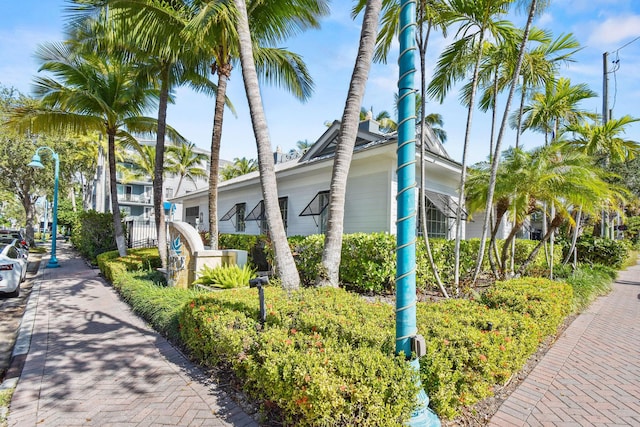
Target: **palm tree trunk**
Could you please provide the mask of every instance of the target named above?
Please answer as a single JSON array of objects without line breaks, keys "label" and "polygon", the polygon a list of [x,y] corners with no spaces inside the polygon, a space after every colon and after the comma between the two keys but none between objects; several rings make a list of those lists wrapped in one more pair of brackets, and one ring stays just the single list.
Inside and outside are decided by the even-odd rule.
[{"label": "palm tree trunk", "polygon": [[521,266],[518,272],[518,275],[523,275],[526,271],[527,268],[535,258],[538,252],[549,239],[552,233],[554,233],[557,227],[556,222],[560,223],[555,218],[547,232],[533,250],[525,261]]},{"label": "palm tree trunk", "polygon": [[530,31],[535,14],[537,5],[537,0],[532,0],[530,6],[529,13],[520,48],[517,64],[513,75],[509,93],[506,103],[505,108],[491,165],[491,171],[485,211],[485,216],[480,244],[480,248],[476,265],[476,271],[473,277],[476,277],[481,267],[484,254],[484,249],[485,241],[489,224],[490,210],[492,208],[500,156],[501,147],[509,112],[514,94],[517,81],[522,65]]},{"label": "palm tree trunk", "polygon": [[378,19],[381,7],[382,0],[368,0],[363,20],[359,47],[342,118],[334,160],[330,189],[328,223],[322,258],[322,265],[316,278],[316,285],[321,286],[330,286],[337,287],[339,283],[339,268],[341,260],[342,238],[344,226],[344,209],[347,180],[358,130],[360,108],[364,94],[373,56],[377,34]]},{"label": "palm tree trunk", "polygon": [[466,175],[467,150],[469,145],[474,105],[478,82],[479,69],[482,58],[482,46],[484,38],[484,32],[482,28],[478,42],[478,52],[473,74],[471,91],[468,108],[462,159],[460,185],[458,199],[458,204],[456,210],[456,230],[454,254],[454,283],[456,294],[459,294],[460,272],[460,243],[462,236],[462,208],[464,200],[465,191]]},{"label": "palm tree trunk", "polygon": [[496,65],[495,70],[494,76],[493,91],[493,98],[492,119],[491,126],[490,139],[489,162],[492,161],[494,140],[496,120],[497,116],[497,100],[499,85],[498,77],[499,67],[500,66]]},{"label": "palm tree trunk", "polygon": [[269,229],[271,236],[275,254],[276,272],[281,280],[283,288],[289,290],[299,289],[300,279],[293,256],[289,247],[279,206],[274,162],[265,114],[263,108],[253,54],[252,44],[247,15],[245,0],[233,0],[239,13],[237,27],[240,49],[240,58],[246,94],[250,110],[253,128],[257,144],[259,166],[263,197]]},{"label": "palm tree trunk", "polygon": [[571,258],[571,256],[576,250],[577,241],[579,233],[579,229],[581,220],[582,212],[582,206],[580,206],[576,218],[575,222],[575,226],[573,232],[571,245],[566,257],[563,261],[563,265],[567,264]]},{"label": "palm tree trunk", "polygon": [[167,268],[168,257],[167,240],[163,204],[163,178],[166,124],[166,118],[169,90],[168,76],[169,72],[168,66],[164,64],[160,77],[161,81],[161,87],[159,99],[158,116],[158,122],[153,183],[153,199],[154,215],[157,234],[157,240],[160,257],[163,269]]},{"label": "palm tree trunk", "polygon": [[210,249],[214,250],[218,250],[218,216],[217,207],[220,154],[222,128],[227,85],[231,70],[231,64],[227,63],[218,67],[217,71],[219,76],[216,95],[212,133],[211,144],[211,154],[209,174],[209,194],[208,201],[209,223],[209,230],[210,236],[209,241]]},{"label": "palm tree trunk", "polygon": [[[422,33],[422,25],[419,26],[418,48],[420,57],[421,94],[420,103],[421,101],[420,112],[420,144],[421,149],[420,164],[420,205],[421,226],[428,258],[436,282],[442,293],[445,298],[450,298],[441,279],[439,272],[434,260],[429,238],[426,220],[426,208],[425,204],[426,198],[425,194],[426,180],[426,168],[425,164],[426,146],[426,132],[425,128],[426,104],[426,99],[425,95],[426,89],[426,51],[431,29],[430,23],[427,28],[427,33],[423,40]],[[418,10],[421,13],[420,22],[422,22],[424,8],[421,2]]]},{"label": "palm tree trunk", "polygon": [[519,144],[520,136],[522,132],[522,119],[525,101],[526,93],[526,80],[523,76],[523,81],[521,89],[521,96],[517,124],[516,137],[515,148],[519,148]]},{"label": "palm tree trunk", "polygon": [[117,249],[121,258],[127,255],[127,250],[120,212],[117,192],[115,146],[115,132],[108,132],[108,153],[109,175],[109,182],[112,208],[114,227],[114,231]]}]

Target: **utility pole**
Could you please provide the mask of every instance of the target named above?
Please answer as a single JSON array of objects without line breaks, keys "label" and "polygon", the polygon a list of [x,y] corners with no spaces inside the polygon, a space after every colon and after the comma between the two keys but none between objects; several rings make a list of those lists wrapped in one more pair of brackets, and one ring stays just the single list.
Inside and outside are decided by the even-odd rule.
[{"label": "utility pole", "polygon": [[[607,124],[609,117],[608,94],[608,52],[603,52],[603,95],[602,118],[602,124],[605,125]],[[601,218],[601,237],[607,237],[608,219],[608,212],[606,208],[603,208]]]}]

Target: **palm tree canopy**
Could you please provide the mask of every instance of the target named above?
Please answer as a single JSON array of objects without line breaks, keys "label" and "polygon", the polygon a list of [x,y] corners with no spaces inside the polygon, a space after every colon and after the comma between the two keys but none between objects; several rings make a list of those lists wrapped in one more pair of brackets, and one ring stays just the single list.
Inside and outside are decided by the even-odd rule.
[{"label": "palm tree canopy", "polygon": [[588,155],[606,158],[615,163],[633,159],[640,153],[640,143],[630,139],[623,138],[627,125],[640,121],[640,119],[627,115],[617,119],[610,119],[606,124],[576,123],[567,126],[566,131],[573,134],[573,138],[567,137],[566,144],[579,149]]}]

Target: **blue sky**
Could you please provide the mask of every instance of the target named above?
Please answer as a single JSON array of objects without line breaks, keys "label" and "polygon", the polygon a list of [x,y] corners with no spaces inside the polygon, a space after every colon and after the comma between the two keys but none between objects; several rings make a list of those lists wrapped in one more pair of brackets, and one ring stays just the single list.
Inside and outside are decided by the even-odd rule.
[{"label": "blue sky", "polygon": [[[600,96],[584,104],[584,108],[600,113],[602,109],[603,53],[610,52],[610,59],[619,59],[618,70],[609,74],[609,104],[615,118],[626,114],[640,118],[640,88],[637,77],[640,67],[640,15],[640,3],[636,0],[551,0],[551,6],[534,22],[537,26],[551,30],[555,36],[572,32],[584,48],[574,56],[576,62],[561,67],[560,75],[570,78],[573,84],[585,83]],[[324,122],[341,118],[357,48],[360,28],[350,17],[351,2],[333,0],[331,15],[323,20],[321,29],[310,31],[286,42],[282,46],[302,55],[315,82],[314,96],[304,104],[280,89],[263,85],[262,92],[273,148],[291,149],[300,140],[315,141],[326,129]],[[14,87],[26,94],[30,94],[32,77],[37,74],[38,65],[32,55],[39,43],[62,40],[64,0],[23,0],[3,2],[3,23],[0,29],[0,84]],[[243,87],[240,66],[232,72],[227,93],[239,113],[236,118],[226,110],[221,153],[222,158],[231,160],[236,157],[256,158],[256,149]],[[176,104],[169,107],[168,122],[199,147],[209,149],[213,116],[213,99],[195,94],[186,89],[178,89]],[[393,102],[397,87],[397,50],[393,50],[387,65],[375,64],[372,69],[363,106],[374,110],[374,115],[385,109],[394,115]],[[453,91],[442,105],[429,101],[427,111],[442,114],[448,137],[445,147],[453,159],[461,161],[467,109],[459,105],[457,91]],[[468,155],[468,163],[484,160],[488,155],[490,117],[476,111]],[[431,39],[427,59],[429,77],[440,53],[448,41],[437,35]],[[542,134],[527,132],[520,138],[525,148],[532,148],[544,143]],[[629,127],[626,137],[640,141],[640,123]],[[503,144],[505,148],[514,144],[514,133],[509,131]],[[517,14],[512,17],[519,24],[524,23],[525,15]]]}]

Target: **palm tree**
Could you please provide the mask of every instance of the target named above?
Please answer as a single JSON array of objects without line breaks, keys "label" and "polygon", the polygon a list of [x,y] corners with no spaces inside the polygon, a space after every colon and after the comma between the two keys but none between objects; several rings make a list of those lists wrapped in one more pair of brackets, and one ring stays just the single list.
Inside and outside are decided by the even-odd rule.
[{"label": "palm tree", "polygon": [[467,106],[467,117],[462,159],[458,204],[456,211],[456,223],[454,285],[458,291],[460,276],[459,271],[460,255],[460,243],[462,236],[462,208],[465,191],[467,151],[470,138],[476,92],[479,80],[480,65],[482,60],[485,37],[489,35],[499,40],[513,38],[514,32],[512,24],[496,19],[505,14],[510,1],[504,0],[484,0],[473,2],[469,2],[465,0],[451,0],[451,23],[461,23],[460,27],[457,32],[458,39],[444,51],[438,62],[434,77],[428,88],[428,93],[442,101],[455,81],[463,77],[468,69],[472,69],[471,89]]},{"label": "palm tree", "polygon": [[374,52],[377,33],[378,20],[383,0],[367,0],[362,26],[358,51],[341,122],[333,165],[329,197],[327,229],[323,251],[322,264],[316,278],[316,284],[320,286],[330,286],[337,287],[339,283],[339,268],[341,260],[342,237],[344,228],[344,210],[347,180],[358,130],[359,116],[359,111],[364,94]]},{"label": "palm tree", "polygon": [[[127,56],[121,59],[134,62],[139,66],[144,66],[159,84],[158,127],[156,137],[155,168],[152,174],[153,180],[153,203],[160,255],[164,268],[167,260],[164,218],[162,214],[164,164],[167,108],[171,93],[175,87],[188,83],[196,90],[214,93],[215,85],[206,78],[206,62],[209,58],[206,54],[190,45],[183,36],[183,31],[187,21],[192,15],[190,2],[180,0],[168,2],[161,0],[92,0],[88,2],[84,0],[73,0],[76,5],[68,8],[76,25],[94,15],[98,14],[117,24],[107,27],[114,30],[114,34],[106,34],[107,42],[101,40],[109,51],[116,52],[125,51]],[[120,45],[120,40],[125,40],[125,46]]]},{"label": "palm tree", "polygon": [[565,131],[573,133],[573,138],[567,140],[567,144],[582,151],[587,154],[602,159],[608,158],[611,162],[616,163],[635,158],[640,152],[640,144],[636,141],[629,139],[625,139],[623,136],[628,125],[640,121],[640,119],[627,115],[617,119],[611,119],[605,124],[592,124],[588,122],[578,122],[571,124],[565,128]]},{"label": "palm tree", "polygon": [[296,146],[297,150],[302,154],[304,154],[313,144],[307,140],[305,139],[306,140],[301,140],[297,141]]},{"label": "palm tree", "polygon": [[[251,35],[255,45],[253,59],[258,70],[266,80],[288,89],[301,100],[306,100],[311,93],[312,83],[304,63],[299,56],[284,49],[273,48],[269,46],[305,29],[319,26],[318,18],[328,12],[325,0],[296,0],[292,1],[251,2],[247,17],[251,22]],[[239,55],[239,43],[237,31],[237,17],[233,1],[205,0],[197,3],[196,14],[186,27],[186,31],[192,44],[199,45],[208,50],[213,58],[211,72],[218,75],[211,144],[211,158],[209,176],[209,215],[210,247],[215,250],[218,246],[217,201],[217,191],[224,106],[228,82],[233,66]]]},{"label": "palm tree", "polygon": [[594,115],[580,108],[579,104],[584,100],[597,96],[595,92],[591,91],[586,84],[572,85],[569,79],[561,78],[546,83],[544,92],[537,92],[533,94],[531,103],[523,108],[522,128],[535,130],[544,133],[545,145],[550,144],[549,136],[555,138],[564,127],[579,123],[588,118],[593,118]]},{"label": "palm tree", "polygon": [[195,151],[195,144],[189,143],[168,146],[166,153],[167,154],[165,171],[179,176],[179,179],[175,194],[178,195],[184,178],[195,184],[196,178],[207,178],[206,170],[202,167],[202,163],[208,161],[208,156],[201,152]]},{"label": "palm tree", "polygon": [[539,192],[539,199],[545,201],[547,205],[554,208],[555,212],[551,219],[548,230],[520,267],[519,274],[523,274],[540,249],[553,235],[556,230],[567,220],[574,226],[575,222],[571,212],[572,208],[578,208],[586,212],[594,212],[598,210],[603,200],[613,204],[624,199],[624,190],[609,184],[605,181],[606,172],[594,165],[591,158],[583,153],[573,150],[565,150],[566,146],[560,142],[549,146],[540,148],[534,155],[536,160],[532,166],[540,171],[537,181],[532,183],[532,187],[537,188]]},{"label": "palm tree", "polygon": [[257,145],[260,175],[265,211],[275,254],[276,272],[282,283],[284,289],[291,290],[299,288],[300,279],[292,253],[287,241],[284,225],[279,206],[274,161],[271,149],[271,145],[258,82],[258,76],[253,58],[253,48],[247,13],[246,5],[244,0],[234,0],[238,13],[237,26],[240,58],[245,89],[251,113],[251,118]]},{"label": "palm tree", "polygon": [[[495,146],[495,150],[491,158],[491,170],[489,180],[489,187],[487,193],[487,200],[480,244],[473,281],[475,282],[481,267],[484,254],[485,241],[487,233],[489,227],[490,215],[492,209],[494,192],[496,183],[498,168],[500,161],[500,153],[509,112],[524,59],[527,44],[533,20],[538,10],[539,3],[546,5],[546,0],[530,0],[527,19],[521,40],[518,57],[515,65],[503,115]],[[540,11],[544,8],[540,6]]]},{"label": "palm tree", "polygon": [[[50,72],[57,78],[39,77],[35,78],[35,92],[42,102],[40,107],[17,111],[13,119],[24,124],[31,123],[35,131],[60,130],[74,132],[98,131],[107,135],[110,192],[117,248],[121,256],[126,255],[126,247],[120,214],[117,191],[115,142],[117,138],[132,141],[136,140],[130,132],[138,134],[153,134],[157,128],[157,120],[141,115],[158,93],[148,86],[148,77],[141,74],[139,69],[121,61],[112,61],[104,55],[99,56],[84,52],[79,53],[71,50],[68,45],[58,44],[48,44],[39,47],[36,55],[42,63],[41,70]],[[168,126],[167,131],[174,140],[184,139],[176,132]]]},{"label": "palm tree", "polygon": [[223,168],[221,172],[221,176],[222,180],[227,180],[253,172],[258,170],[258,162],[254,159],[248,159],[245,157],[240,158],[234,158],[233,163],[228,165]]}]

